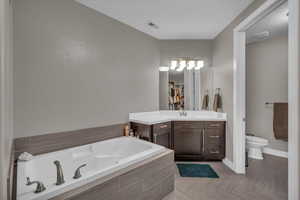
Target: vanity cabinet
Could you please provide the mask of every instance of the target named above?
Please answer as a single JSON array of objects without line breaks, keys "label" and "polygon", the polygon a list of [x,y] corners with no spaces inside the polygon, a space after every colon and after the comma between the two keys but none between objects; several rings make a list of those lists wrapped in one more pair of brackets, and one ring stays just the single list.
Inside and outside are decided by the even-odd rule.
[{"label": "vanity cabinet", "polygon": [[142,139],[161,145],[166,147],[170,149],[172,149],[173,144],[172,141],[173,141],[172,132],[171,122],[160,123],[152,125],[146,125],[138,123],[131,122],[131,127],[134,131],[136,135],[139,135]]},{"label": "vanity cabinet", "polygon": [[135,133],[139,135],[144,139],[149,141],[166,147],[175,150],[175,160],[182,161],[207,161],[222,160],[225,156],[225,128],[226,124],[225,121],[173,121],[171,122],[159,123],[151,125],[146,125],[132,122],[131,127]]},{"label": "vanity cabinet", "polygon": [[175,160],[184,160],[188,161],[192,160],[196,161],[209,160],[222,160],[225,156],[225,122],[211,121],[175,121],[173,134],[174,134],[174,142]]}]

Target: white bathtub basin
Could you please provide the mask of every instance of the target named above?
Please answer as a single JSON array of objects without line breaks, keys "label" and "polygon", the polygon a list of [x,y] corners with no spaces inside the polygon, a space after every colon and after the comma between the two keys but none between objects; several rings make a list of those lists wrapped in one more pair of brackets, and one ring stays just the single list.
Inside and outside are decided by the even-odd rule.
[{"label": "white bathtub basin", "polygon": [[[117,138],[77,147],[40,155],[34,157],[34,159],[26,162],[18,161],[17,178],[17,200],[45,200],[53,197],[75,188],[76,188],[117,171],[124,168],[153,156],[157,155],[165,151],[164,147],[131,137],[121,137]],[[56,181],[56,168],[54,162],[56,160],[60,161],[64,172],[65,184],[58,186],[55,185]],[[43,182],[47,189],[39,194],[34,193],[37,184],[30,186],[26,186],[26,177],[30,177],[31,180],[35,180]],[[81,179],[73,179],[76,168],[83,164],[87,164],[87,166],[81,169],[82,175]]]}]

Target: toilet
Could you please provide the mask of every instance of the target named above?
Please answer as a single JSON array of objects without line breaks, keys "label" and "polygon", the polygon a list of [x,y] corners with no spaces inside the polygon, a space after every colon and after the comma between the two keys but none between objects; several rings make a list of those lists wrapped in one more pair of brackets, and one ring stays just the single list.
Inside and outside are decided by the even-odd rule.
[{"label": "toilet", "polygon": [[246,136],[246,145],[248,153],[248,157],[251,158],[261,160],[263,160],[263,148],[268,145],[268,140],[265,139],[260,137],[254,136]]}]

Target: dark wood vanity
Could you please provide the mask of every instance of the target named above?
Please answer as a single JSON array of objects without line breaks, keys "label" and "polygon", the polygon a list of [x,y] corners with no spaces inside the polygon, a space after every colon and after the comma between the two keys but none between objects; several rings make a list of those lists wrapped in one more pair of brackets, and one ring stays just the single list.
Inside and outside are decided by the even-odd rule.
[{"label": "dark wood vanity", "polygon": [[142,139],[161,145],[171,149],[173,149],[173,139],[172,126],[172,122],[159,123],[151,125],[147,125],[139,123],[131,122],[131,129],[133,129],[136,135],[139,135]]},{"label": "dark wood vanity", "polygon": [[131,122],[131,127],[134,131],[137,134],[144,139],[160,145],[162,145],[175,151],[175,159],[179,161],[198,161],[221,160],[225,157],[225,132],[226,121],[174,121],[168,122],[155,124],[151,125],[147,125],[139,123]]}]

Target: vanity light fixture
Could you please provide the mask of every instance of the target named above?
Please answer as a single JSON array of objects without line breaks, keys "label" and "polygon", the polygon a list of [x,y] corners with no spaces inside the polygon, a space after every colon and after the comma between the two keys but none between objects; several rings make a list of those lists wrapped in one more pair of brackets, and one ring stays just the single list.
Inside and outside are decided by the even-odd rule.
[{"label": "vanity light fixture", "polygon": [[170,67],[164,67],[159,71],[164,71],[175,70],[179,72],[185,70],[183,69],[187,68],[187,70],[194,70],[192,69],[198,70],[204,67],[204,61],[202,60],[192,59],[186,58],[188,59],[180,59],[176,60],[176,59],[171,60],[170,65]]},{"label": "vanity light fixture", "polygon": [[198,60],[197,63],[196,67],[194,68],[195,70],[199,70],[204,67],[204,61],[202,60]]},{"label": "vanity light fixture", "polygon": [[169,67],[165,66],[161,66],[160,68],[159,66],[159,71],[165,72],[169,71]]}]

